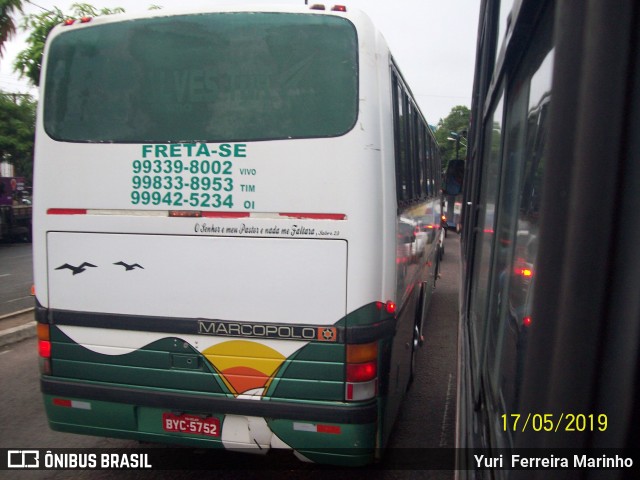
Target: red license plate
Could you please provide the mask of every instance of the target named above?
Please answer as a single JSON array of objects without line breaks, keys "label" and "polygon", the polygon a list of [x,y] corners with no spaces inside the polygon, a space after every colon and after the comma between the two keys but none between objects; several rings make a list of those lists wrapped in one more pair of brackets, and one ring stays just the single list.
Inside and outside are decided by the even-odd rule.
[{"label": "red license plate", "polygon": [[163,431],[184,433],[216,437],[220,436],[220,422],[218,418],[212,417],[203,418],[198,416],[186,414],[180,415],[176,415],[169,413],[163,413]]}]

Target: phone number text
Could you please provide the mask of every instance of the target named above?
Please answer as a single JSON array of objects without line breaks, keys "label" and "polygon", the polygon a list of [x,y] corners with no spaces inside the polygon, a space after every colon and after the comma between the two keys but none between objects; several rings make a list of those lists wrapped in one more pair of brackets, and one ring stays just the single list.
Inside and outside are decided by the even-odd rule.
[{"label": "phone number text", "polygon": [[202,193],[192,193],[188,196],[180,192],[169,192],[165,193],[157,191],[138,191],[134,190],[131,194],[131,203],[134,205],[163,205],[181,207],[186,206],[208,208],[221,208],[221,207],[234,208],[233,195]]}]

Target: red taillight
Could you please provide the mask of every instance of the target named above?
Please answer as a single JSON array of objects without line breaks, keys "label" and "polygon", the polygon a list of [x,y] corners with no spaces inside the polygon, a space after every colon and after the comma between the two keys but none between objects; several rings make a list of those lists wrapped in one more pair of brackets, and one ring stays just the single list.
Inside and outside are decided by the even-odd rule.
[{"label": "red taillight", "polygon": [[82,17],[80,20],[81,23],[87,23],[91,21],[92,19],[92,17],[84,16],[86,17]]},{"label": "red taillight", "polygon": [[331,10],[333,11],[342,12],[347,12],[347,7],[343,5],[334,5]]},{"label": "red taillight", "polygon": [[380,310],[384,309],[387,313],[391,314],[395,314],[396,310],[397,310],[397,306],[395,302],[389,300],[385,303],[379,301],[375,304],[377,309]]},{"label": "red taillight", "polygon": [[38,344],[38,352],[40,359],[40,370],[42,374],[49,375],[51,374],[51,350],[50,331],[50,327],[48,324],[38,323],[36,329]]},{"label": "red taillight", "polygon": [[75,23],[75,19],[66,19],[63,24],[66,26],[69,26],[74,24]]},{"label": "red taillight", "polygon": [[532,317],[530,316],[525,316],[523,319],[523,326],[528,327],[531,325],[532,321]]},{"label": "red taillight", "polygon": [[397,309],[396,303],[391,301],[388,301],[386,304],[386,312],[390,314],[395,314]]},{"label": "red taillight", "polygon": [[38,349],[39,355],[40,357],[49,359],[51,356],[51,342],[49,341],[40,340],[38,343]]},{"label": "red taillight", "polygon": [[515,262],[514,272],[515,274],[526,278],[530,278],[534,276],[534,272],[532,268],[527,263],[523,258],[518,258]]},{"label": "red taillight", "polygon": [[377,341],[366,344],[348,344],[346,347],[346,374],[345,397],[347,401],[356,401],[369,399],[374,397],[377,393],[377,377],[378,345]]},{"label": "red taillight", "polygon": [[373,361],[369,362],[356,364],[347,364],[347,382],[356,383],[367,382],[377,377],[377,361]]}]

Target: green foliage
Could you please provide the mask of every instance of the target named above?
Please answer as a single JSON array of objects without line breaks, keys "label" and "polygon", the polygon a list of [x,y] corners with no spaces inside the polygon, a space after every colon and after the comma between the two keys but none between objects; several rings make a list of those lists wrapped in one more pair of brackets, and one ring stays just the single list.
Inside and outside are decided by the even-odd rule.
[{"label": "green foliage", "polygon": [[44,48],[47,37],[52,29],[69,18],[93,17],[117,13],[123,13],[124,9],[118,7],[113,9],[105,8],[99,9],[89,4],[83,3],[76,3],[71,6],[71,13],[66,14],[57,7],[37,14],[28,15],[23,18],[21,29],[29,33],[27,40],[27,48],[19,53],[14,64],[14,70],[27,79],[35,86],[39,85],[41,67]]},{"label": "green foliage", "polygon": [[15,166],[16,176],[25,176],[31,183],[33,167],[33,151],[35,132],[36,102],[31,96],[20,94],[6,94],[0,92],[0,159],[10,162]]},{"label": "green foliage", "polygon": [[436,139],[439,145],[443,170],[449,161],[456,158],[456,150],[457,142],[454,140],[449,140],[449,138],[456,138],[454,134],[461,135],[461,140],[458,146],[458,158],[465,159],[467,154],[467,146],[466,132],[468,131],[470,119],[470,111],[468,107],[460,105],[452,108],[451,111],[447,117],[439,121],[435,133]]},{"label": "green foliage", "polygon": [[16,31],[16,26],[13,17],[16,12],[22,12],[22,0],[0,0],[0,57],[2,56],[4,49],[4,44],[12,38]]}]

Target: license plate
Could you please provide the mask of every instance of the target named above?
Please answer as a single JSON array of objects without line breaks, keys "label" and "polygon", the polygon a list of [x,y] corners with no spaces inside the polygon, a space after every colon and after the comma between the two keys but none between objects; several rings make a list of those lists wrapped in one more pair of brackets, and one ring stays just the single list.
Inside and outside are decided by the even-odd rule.
[{"label": "license plate", "polygon": [[198,416],[186,414],[180,415],[175,415],[171,413],[163,413],[163,429],[167,432],[175,432],[209,436],[214,437],[220,436],[220,422],[218,418],[214,417],[203,418]]}]

